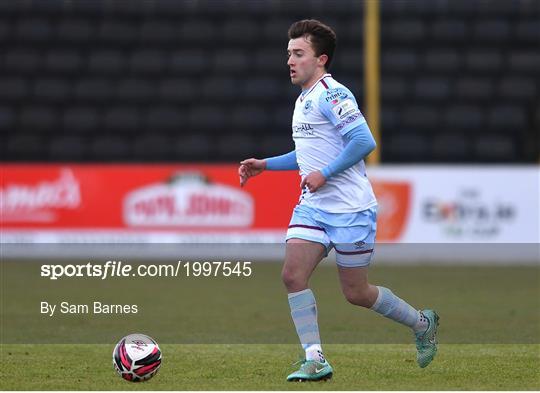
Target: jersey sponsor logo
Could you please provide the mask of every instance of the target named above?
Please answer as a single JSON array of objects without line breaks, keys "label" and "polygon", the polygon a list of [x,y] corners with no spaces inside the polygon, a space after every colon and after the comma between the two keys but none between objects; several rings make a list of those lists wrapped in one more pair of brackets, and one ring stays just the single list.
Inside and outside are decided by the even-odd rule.
[{"label": "jersey sponsor logo", "polygon": [[338,89],[331,89],[326,91],[326,94],[325,101],[328,102],[332,103],[333,105],[337,104],[341,101],[348,97],[348,95],[345,91]]},{"label": "jersey sponsor logo", "polygon": [[360,111],[357,112],[351,115],[344,120],[336,126],[336,128],[338,131],[342,129],[349,124],[354,122],[360,118],[362,118],[362,115]]},{"label": "jersey sponsor logo", "polygon": [[347,99],[339,104],[332,108],[332,110],[334,114],[338,120],[342,120],[346,118],[350,115],[358,111],[358,109],[351,99]]},{"label": "jersey sponsor logo", "polygon": [[312,100],[308,100],[304,105],[303,110],[303,114],[307,114],[308,113],[313,109],[313,105]]},{"label": "jersey sponsor logo", "polygon": [[292,126],[293,134],[300,134],[304,136],[310,136],[314,134],[314,129],[312,125],[308,123],[298,123],[300,124],[295,124]]}]

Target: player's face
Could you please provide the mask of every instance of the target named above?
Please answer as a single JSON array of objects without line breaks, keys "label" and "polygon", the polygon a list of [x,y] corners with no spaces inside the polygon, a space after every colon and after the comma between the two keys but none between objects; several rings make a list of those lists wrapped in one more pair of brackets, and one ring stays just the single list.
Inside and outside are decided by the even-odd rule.
[{"label": "player's face", "polygon": [[316,56],[309,40],[305,37],[298,37],[300,38],[290,39],[287,50],[288,59],[287,64],[289,66],[291,82],[295,85],[299,85],[303,89],[310,87],[324,72],[324,65],[321,65],[321,61],[319,57]]}]

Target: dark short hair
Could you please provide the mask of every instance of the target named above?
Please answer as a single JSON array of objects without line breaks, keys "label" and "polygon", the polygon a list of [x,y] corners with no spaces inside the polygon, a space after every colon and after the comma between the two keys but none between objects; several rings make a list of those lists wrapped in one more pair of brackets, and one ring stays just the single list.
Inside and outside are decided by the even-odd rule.
[{"label": "dark short hair", "polygon": [[288,35],[289,39],[293,39],[305,36],[310,39],[311,44],[317,57],[325,53],[328,57],[328,60],[325,65],[325,69],[328,70],[332,60],[334,51],[336,45],[337,37],[333,29],[319,21],[314,19],[308,19],[304,20],[298,21],[291,25],[288,31]]}]

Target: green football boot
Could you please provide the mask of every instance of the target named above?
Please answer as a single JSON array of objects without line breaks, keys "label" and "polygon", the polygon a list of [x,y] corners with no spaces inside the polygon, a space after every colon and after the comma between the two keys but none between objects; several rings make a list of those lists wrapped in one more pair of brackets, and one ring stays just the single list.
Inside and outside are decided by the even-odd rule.
[{"label": "green football boot", "polygon": [[429,324],[426,330],[422,332],[415,333],[416,338],[417,358],[417,362],[420,367],[423,368],[429,365],[434,358],[437,352],[437,328],[439,324],[439,316],[434,310],[423,310],[422,313],[428,320]]},{"label": "green football boot", "polygon": [[302,363],[299,370],[292,373],[287,377],[287,381],[291,382],[316,381],[326,380],[331,378],[333,374],[333,369],[327,361],[321,362],[313,360],[308,360],[304,359],[299,362],[294,364]]}]

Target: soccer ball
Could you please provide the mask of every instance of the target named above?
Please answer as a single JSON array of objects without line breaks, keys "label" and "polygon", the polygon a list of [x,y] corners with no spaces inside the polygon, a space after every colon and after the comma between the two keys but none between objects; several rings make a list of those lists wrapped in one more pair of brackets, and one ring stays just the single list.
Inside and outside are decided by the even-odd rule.
[{"label": "soccer ball", "polygon": [[162,356],[161,351],[156,342],[151,338],[143,334],[131,334],[121,339],[119,343],[115,346],[113,353],[113,363],[114,367],[120,376],[126,380],[133,382],[147,381],[154,376],[160,368]]}]

